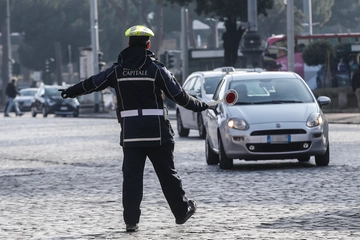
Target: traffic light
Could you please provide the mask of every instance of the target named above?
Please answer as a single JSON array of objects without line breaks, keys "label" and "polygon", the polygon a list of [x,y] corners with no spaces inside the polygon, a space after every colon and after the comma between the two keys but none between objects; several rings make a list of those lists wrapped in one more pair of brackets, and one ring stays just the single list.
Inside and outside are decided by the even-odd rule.
[{"label": "traffic light", "polygon": [[175,67],[175,58],[174,53],[170,52],[168,52],[167,55],[167,68],[171,69],[171,68]]}]

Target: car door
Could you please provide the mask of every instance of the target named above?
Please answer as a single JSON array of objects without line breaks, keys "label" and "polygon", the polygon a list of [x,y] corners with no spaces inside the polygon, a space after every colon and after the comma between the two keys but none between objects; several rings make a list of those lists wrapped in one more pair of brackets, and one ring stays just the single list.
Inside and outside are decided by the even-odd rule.
[{"label": "car door", "polygon": [[[194,83],[191,88],[188,92],[191,96],[200,100],[201,100],[202,94],[203,79],[199,76],[197,76],[194,81]],[[188,123],[190,128],[195,129],[199,128],[198,127],[198,123],[197,119],[198,113],[193,111],[189,111],[190,118]]]},{"label": "car door", "polygon": [[[207,111],[206,125],[206,129],[208,134],[209,141],[210,143],[213,148],[218,149],[218,132],[219,124],[221,119],[222,111],[221,113],[222,107],[222,103],[219,103],[215,105],[210,107]],[[216,89],[213,96],[212,100],[215,101],[221,100],[225,93],[226,81],[224,78],[219,84]]]},{"label": "car door", "polygon": [[[193,127],[192,121],[193,123],[192,117],[193,119],[193,111],[186,109],[183,107],[179,106],[180,116],[181,114],[182,123],[184,128],[191,128],[192,125]],[[190,78],[185,82],[183,87],[186,92],[191,95],[192,91],[193,88],[194,90],[194,86],[196,79],[199,77],[196,75]]]}]

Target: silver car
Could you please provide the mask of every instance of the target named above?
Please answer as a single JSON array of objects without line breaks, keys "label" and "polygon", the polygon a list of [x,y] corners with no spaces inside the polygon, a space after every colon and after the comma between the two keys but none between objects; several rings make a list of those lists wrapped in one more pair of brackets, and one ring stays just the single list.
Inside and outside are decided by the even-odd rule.
[{"label": "silver car", "polygon": [[[233,159],[246,160],[297,159],[299,161],[309,161],[311,156],[315,156],[315,163],[319,166],[325,166],[329,164],[330,154],[328,122],[320,107],[331,103],[330,97],[321,96],[316,99],[304,80],[297,74],[290,72],[257,72],[255,73],[235,73],[224,77],[217,87],[212,100],[215,104],[206,111],[207,115],[205,125],[207,133],[206,138],[206,160],[209,165],[219,164],[221,169],[233,169]],[[230,89],[237,90],[237,101],[231,106],[223,101]]]},{"label": "silver car", "polygon": [[[258,68],[254,69],[236,69],[232,67],[223,67],[208,71],[198,71],[193,73],[188,76],[183,85],[184,90],[189,94],[194,97],[204,102],[208,102],[211,100],[216,87],[223,77],[228,74],[232,74],[235,72],[264,71]],[[190,130],[197,130],[201,138],[206,138],[206,131],[204,123],[204,119],[206,116],[206,112],[204,111],[200,113],[194,112],[177,105],[176,108],[177,130],[180,137],[187,137]]]},{"label": "silver car", "polygon": [[[192,73],[185,81],[183,85],[184,90],[189,94],[194,97],[204,102],[208,102],[211,100],[216,87],[223,77],[230,72],[235,72],[235,69],[231,67],[229,68],[221,68],[210,71],[200,71]],[[176,108],[177,130],[180,137],[188,137],[190,129],[198,130],[200,138],[205,138],[206,134],[206,131],[204,123],[204,119],[206,115],[205,111],[199,113],[188,110],[178,105],[177,104]]]}]

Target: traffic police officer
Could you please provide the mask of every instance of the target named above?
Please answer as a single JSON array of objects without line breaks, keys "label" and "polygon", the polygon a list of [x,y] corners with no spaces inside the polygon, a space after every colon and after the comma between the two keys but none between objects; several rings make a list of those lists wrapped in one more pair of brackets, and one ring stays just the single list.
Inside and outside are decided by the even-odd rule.
[{"label": "traffic police officer", "polygon": [[111,87],[115,89],[117,98],[117,109],[118,119],[121,126],[120,141],[124,155],[122,168],[123,174],[123,215],[127,231],[137,231],[141,212],[140,205],[143,195],[143,172],[147,156],[152,163],[161,185],[162,190],[174,216],[177,224],[184,224],[196,210],[196,203],[192,200],[188,200],[182,187],[181,180],[175,168],[173,159],[174,143],[174,133],[167,116],[167,110],[164,105],[163,94],[176,103],[188,109],[199,112],[208,108],[207,104],[192,97],[185,92],[171,72],[161,63],[156,60],[154,53],[150,51],[150,37],[154,36],[153,30],[141,25],[137,25],[128,29],[125,34],[129,39],[129,46],[119,54],[118,61],[109,68],[62,91],[61,94],[63,98],[74,97]]}]

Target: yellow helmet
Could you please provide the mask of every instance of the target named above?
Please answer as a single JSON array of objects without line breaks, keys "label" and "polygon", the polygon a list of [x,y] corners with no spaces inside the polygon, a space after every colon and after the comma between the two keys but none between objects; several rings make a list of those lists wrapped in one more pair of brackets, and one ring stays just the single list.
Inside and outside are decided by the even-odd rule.
[{"label": "yellow helmet", "polygon": [[141,25],[135,25],[137,26],[130,27],[130,28],[126,30],[125,35],[126,37],[137,36],[144,36],[153,37],[154,35],[153,31],[145,26]]}]

